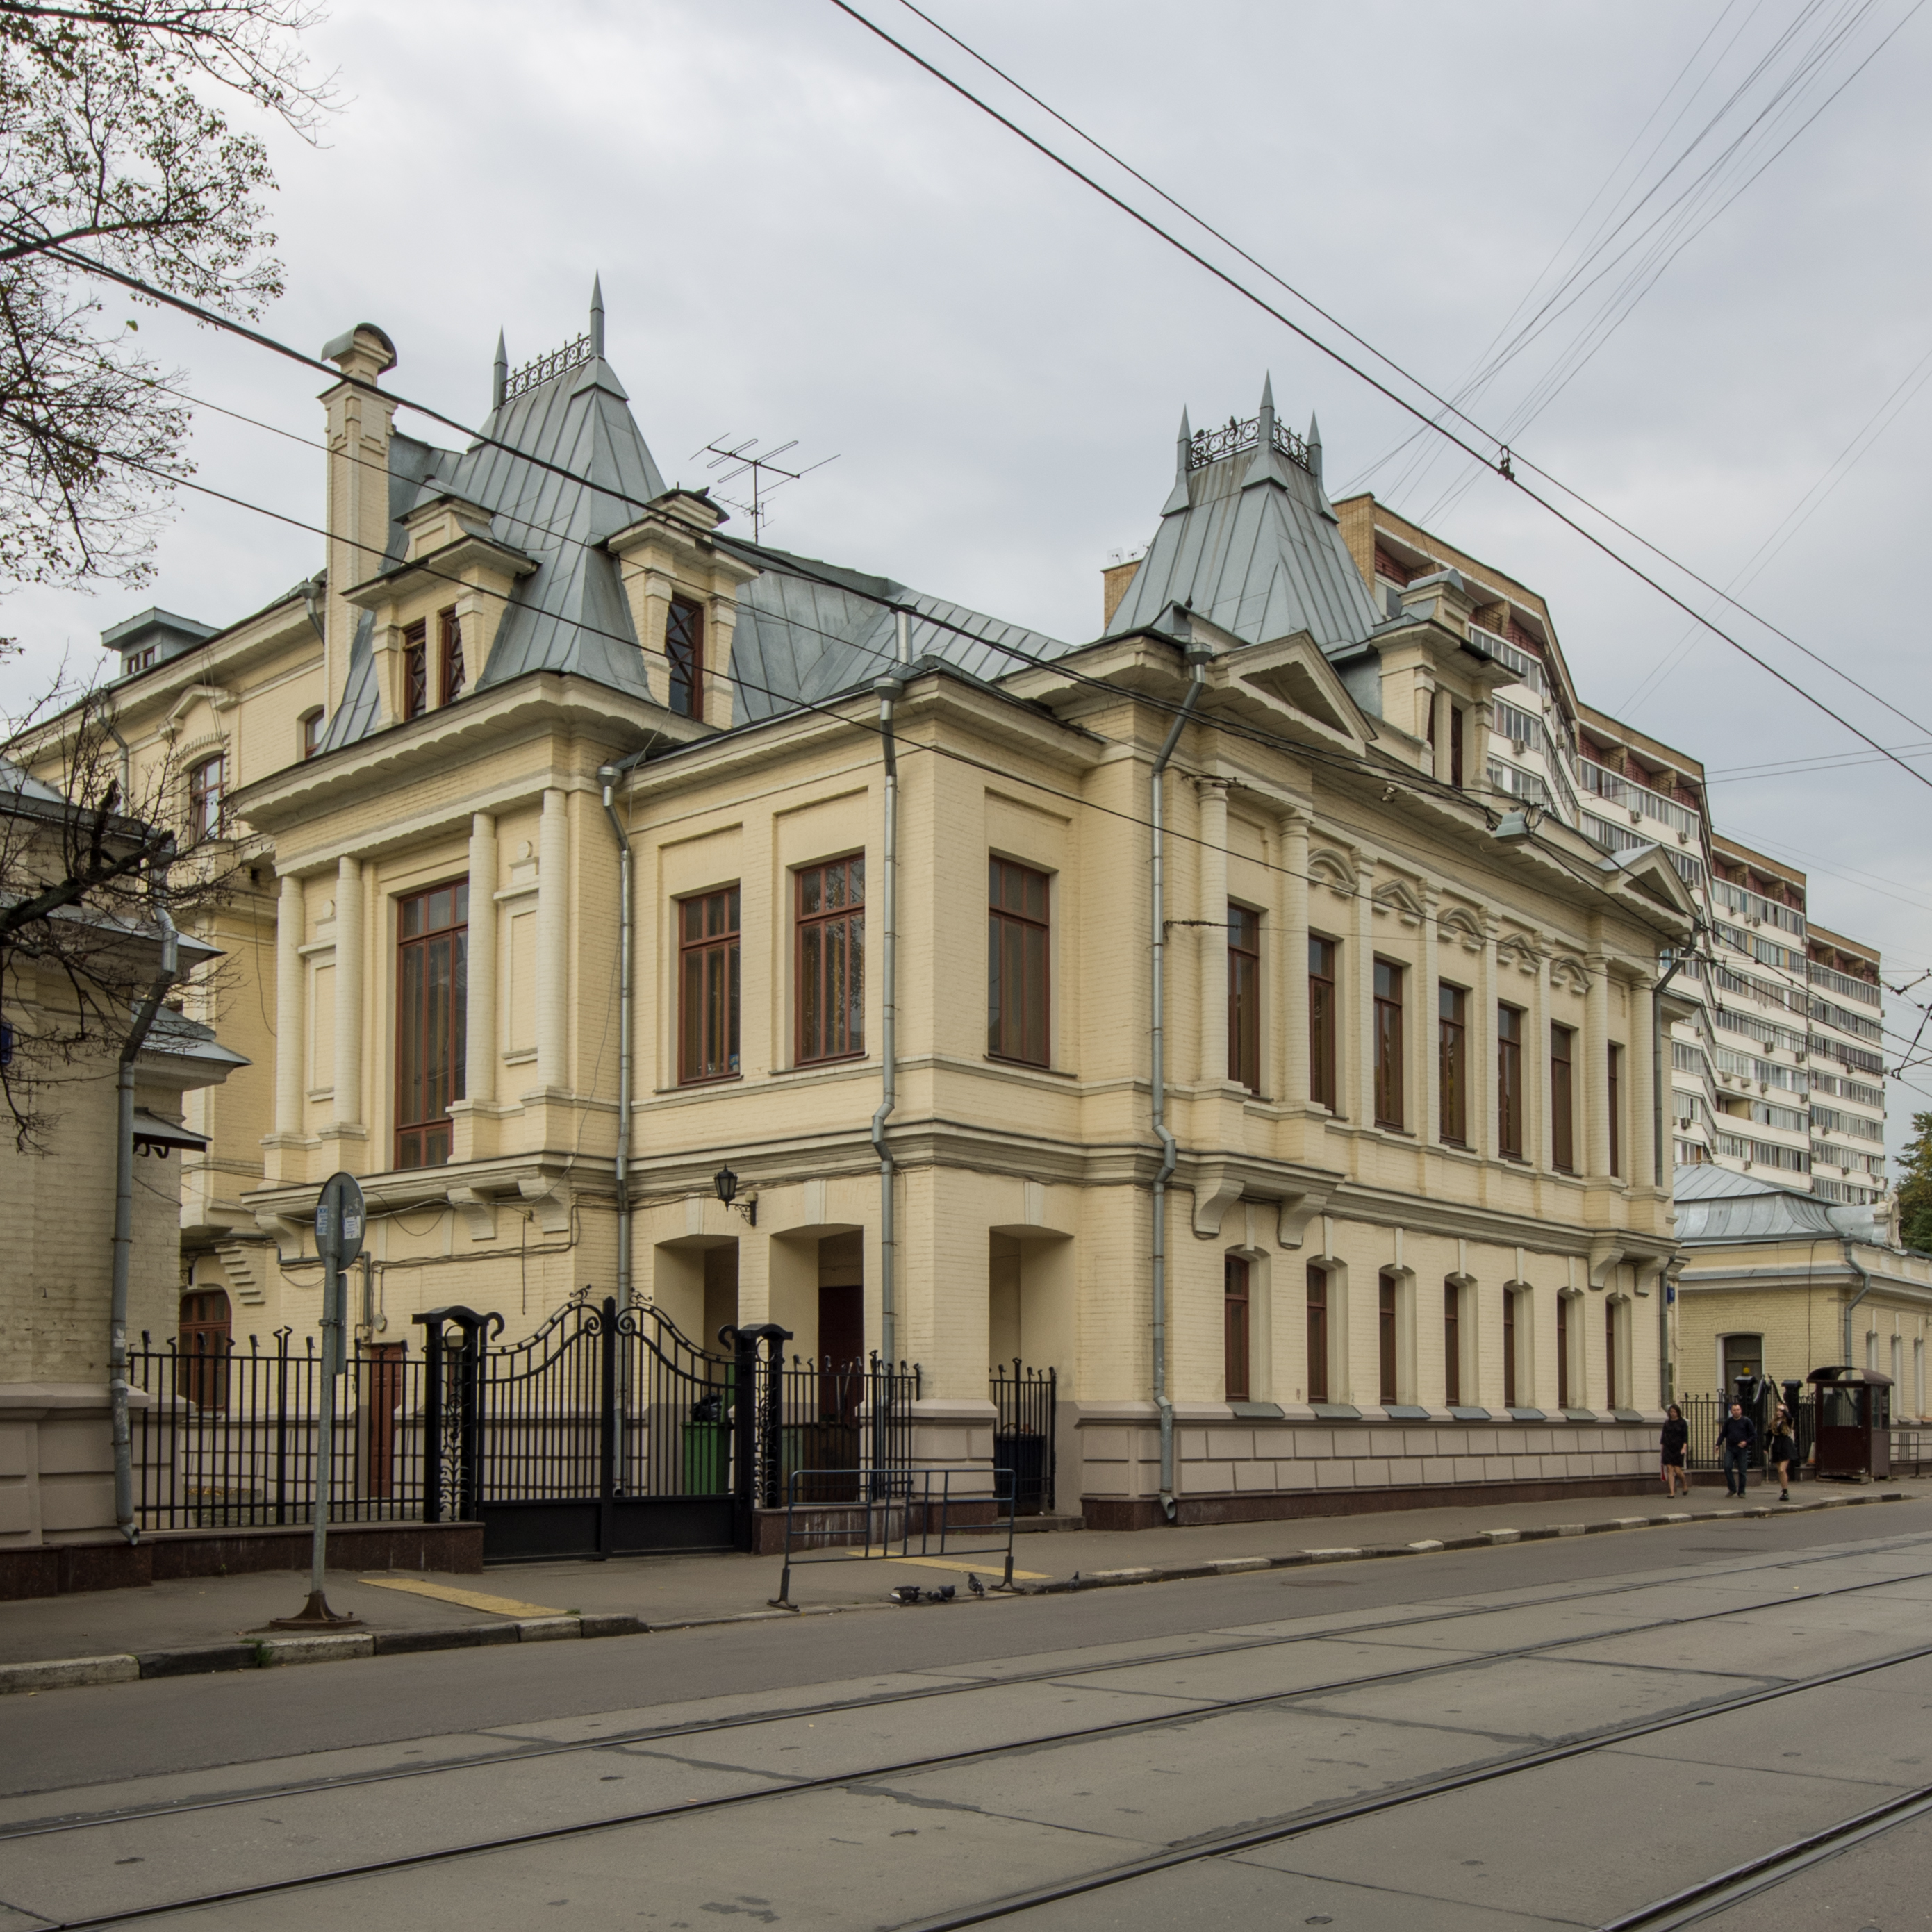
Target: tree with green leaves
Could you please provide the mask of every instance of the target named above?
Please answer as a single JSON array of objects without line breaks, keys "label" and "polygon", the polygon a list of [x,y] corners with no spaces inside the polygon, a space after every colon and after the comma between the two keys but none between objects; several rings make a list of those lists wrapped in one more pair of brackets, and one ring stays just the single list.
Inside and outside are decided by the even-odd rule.
[{"label": "tree with green leaves", "polygon": [[1907,1247],[1932,1252],[1932,1112],[1921,1112],[1912,1116],[1913,1136],[1898,1162],[1902,1173],[1897,1191],[1902,1243]]},{"label": "tree with green leaves", "polygon": [[238,98],[308,136],[329,107],[328,86],[308,79],[299,38],[314,17],[299,0],[74,0],[65,5],[0,0],[0,580],[139,584],[150,573],[153,543],[174,482],[191,471],[184,448],[190,416],[175,376],[140,350],[134,295],[98,273],[103,267],[232,316],[257,316],[282,287],[263,200],[274,184],[260,136],[232,124],[223,105]]}]

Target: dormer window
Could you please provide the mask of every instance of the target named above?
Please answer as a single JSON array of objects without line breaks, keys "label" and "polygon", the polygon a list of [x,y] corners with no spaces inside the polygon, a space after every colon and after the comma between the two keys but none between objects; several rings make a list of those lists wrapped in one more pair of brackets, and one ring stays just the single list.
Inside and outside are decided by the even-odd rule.
[{"label": "dormer window", "polygon": [[448,704],[460,696],[466,686],[466,672],[460,623],[456,610],[452,607],[438,614],[440,704]]},{"label": "dormer window", "polygon": [[151,645],[141,650],[128,653],[124,660],[124,674],[130,674],[152,667],[155,661],[156,647]]},{"label": "dormer window", "polygon": [[678,714],[695,718],[702,717],[703,678],[704,611],[700,605],[690,599],[675,596],[670,604],[666,626],[666,650],[670,676],[669,708]]},{"label": "dormer window", "polygon": [[419,620],[405,627],[403,636],[403,716],[406,720],[420,716],[428,708],[429,694],[426,623]]}]

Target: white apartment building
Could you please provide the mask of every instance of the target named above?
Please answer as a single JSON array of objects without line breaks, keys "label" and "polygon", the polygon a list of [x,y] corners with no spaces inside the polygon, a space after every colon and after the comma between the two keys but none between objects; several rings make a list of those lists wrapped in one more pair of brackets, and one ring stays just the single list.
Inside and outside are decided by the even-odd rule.
[{"label": "white apartment building", "polygon": [[1499,812],[1523,807],[1551,814],[1615,854],[1657,848],[1682,876],[1699,906],[1704,929],[1697,954],[1677,964],[1670,987],[1668,1127],[1677,1166],[1718,1163],[1833,1202],[1868,1206],[1884,1198],[1886,1102],[1880,956],[1876,949],[1812,922],[1804,873],[1712,831],[1702,763],[1580,701],[1544,599],[1519,583],[1450,546],[1364,494],[1336,504],[1345,538],[1372,593],[1392,618],[1439,593],[1470,605],[1469,646],[1516,674],[1495,689],[1484,714],[1450,712],[1450,767],[1458,783],[1492,792]]}]

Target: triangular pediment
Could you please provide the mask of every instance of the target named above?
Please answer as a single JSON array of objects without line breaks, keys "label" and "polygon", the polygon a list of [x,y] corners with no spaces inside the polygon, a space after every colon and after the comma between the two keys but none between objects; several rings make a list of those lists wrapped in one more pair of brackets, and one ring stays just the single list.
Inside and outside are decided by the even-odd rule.
[{"label": "triangular pediment", "polygon": [[1367,744],[1375,736],[1374,728],[1312,639],[1305,632],[1263,644],[1244,647],[1228,655],[1229,682],[1243,686],[1266,700],[1271,709],[1284,710],[1328,736],[1340,736],[1357,747]]}]

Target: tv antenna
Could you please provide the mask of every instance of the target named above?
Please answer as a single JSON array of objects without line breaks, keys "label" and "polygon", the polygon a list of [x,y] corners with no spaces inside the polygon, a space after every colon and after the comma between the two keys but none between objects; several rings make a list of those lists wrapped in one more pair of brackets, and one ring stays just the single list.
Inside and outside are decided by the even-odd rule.
[{"label": "tv antenna", "polygon": [[799,446],[796,438],[762,454],[752,454],[760,439],[755,436],[733,442],[728,432],[712,440],[693,455],[708,454],[713,458],[706,470],[726,471],[717,481],[720,490],[748,473],[751,478],[749,502],[724,497],[720,500],[751,516],[753,543],[760,541],[768,514],[766,500],[779,488],[838,459],[836,454],[797,470],[786,468],[776,460]]}]

